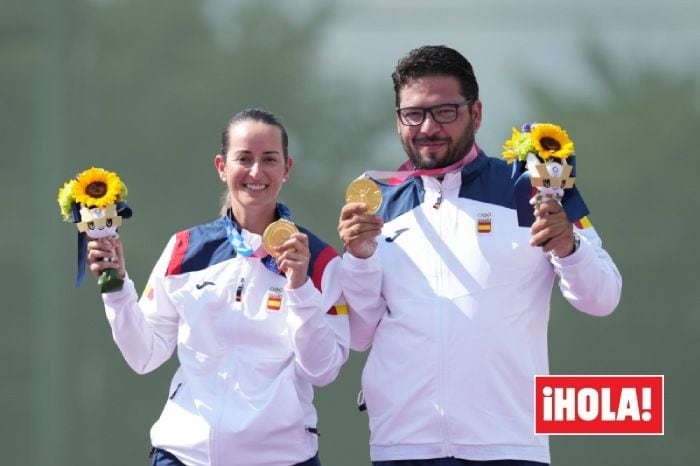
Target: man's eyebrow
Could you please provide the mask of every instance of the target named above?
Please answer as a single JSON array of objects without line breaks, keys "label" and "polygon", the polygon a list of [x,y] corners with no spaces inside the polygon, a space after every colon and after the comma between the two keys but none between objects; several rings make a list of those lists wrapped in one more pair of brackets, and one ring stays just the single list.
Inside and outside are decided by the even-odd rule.
[{"label": "man's eyebrow", "polygon": [[[248,154],[254,152],[248,149],[237,149],[233,151],[234,154],[243,153],[244,153]],[[276,150],[267,150],[269,151],[264,151],[263,154],[280,154],[280,151]]]}]

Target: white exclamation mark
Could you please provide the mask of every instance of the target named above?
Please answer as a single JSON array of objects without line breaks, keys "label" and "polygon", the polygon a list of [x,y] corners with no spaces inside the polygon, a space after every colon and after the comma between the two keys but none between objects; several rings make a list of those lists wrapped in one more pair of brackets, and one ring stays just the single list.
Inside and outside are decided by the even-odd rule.
[{"label": "white exclamation mark", "polygon": [[652,416],[651,411],[650,413],[651,407],[651,387],[642,387],[642,409],[643,411],[641,417],[643,421],[647,422],[651,420]]}]

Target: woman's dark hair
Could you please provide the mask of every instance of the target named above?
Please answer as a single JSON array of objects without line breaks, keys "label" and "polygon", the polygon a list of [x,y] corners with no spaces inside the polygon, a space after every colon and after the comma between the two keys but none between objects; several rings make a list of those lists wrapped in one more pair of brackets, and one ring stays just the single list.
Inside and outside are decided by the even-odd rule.
[{"label": "woman's dark hair", "polygon": [[284,127],[275,115],[265,110],[257,108],[249,108],[239,112],[230,119],[222,130],[221,137],[221,145],[220,154],[225,157],[229,150],[229,138],[228,134],[231,127],[238,123],[246,121],[255,121],[278,127],[280,129],[282,137],[283,154],[285,162],[288,160],[288,136]]}]

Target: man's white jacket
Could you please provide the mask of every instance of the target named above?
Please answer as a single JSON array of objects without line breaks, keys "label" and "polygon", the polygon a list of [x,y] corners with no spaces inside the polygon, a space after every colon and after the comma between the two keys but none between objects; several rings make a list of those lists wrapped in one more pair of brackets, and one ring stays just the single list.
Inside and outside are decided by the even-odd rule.
[{"label": "man's white jacket", "polygon": [[574,229],[581,238],[580,248],[566,258],[557,258],[529,244],[529,227],[518,227],[511,170],[504,162],[481,154],[473,161],[440,181],[432,177],[413,178],[397,186],[382,185],[384,200],[380,213],[386,221],[375,254],[368,259],[358,259],[346,253],[343,259],[343,291],[350,307],[351,348],[359,351],[372,346],[362,376],[362,387],[370,420],[372,461],[453,457],[476,460],[516,459],[549,462],[548,437],[534,435],[533,400],[534,374],[548,374],[547,336],[551,291],[556,276],[563,296],[579,311],[600,316],[612,313],[620,298],[621,276],[609,255],[602,249],[600,238],[585,217]]}]

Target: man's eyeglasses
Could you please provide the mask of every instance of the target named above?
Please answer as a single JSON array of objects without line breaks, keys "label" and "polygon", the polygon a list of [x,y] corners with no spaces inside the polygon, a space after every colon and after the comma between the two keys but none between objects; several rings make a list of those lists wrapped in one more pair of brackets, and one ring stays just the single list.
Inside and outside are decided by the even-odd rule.
[{"label": "man's eyeglasses", "polygon": [[454,103],[442,104],[424,108],[420,107],[416,107],[396,108],[397,115],[402,124],[408,126],[417,126],[422,125],[428,112],[436,123],[444,124],[454,122],[458,117],[458,110],[460,106],[472,104],[470,100],[466,100],[460,103]]}]

